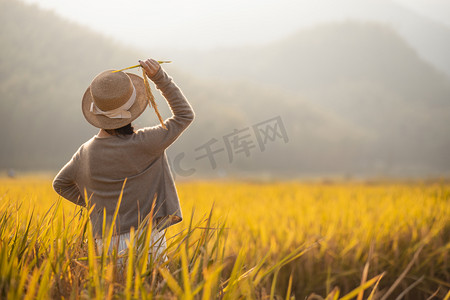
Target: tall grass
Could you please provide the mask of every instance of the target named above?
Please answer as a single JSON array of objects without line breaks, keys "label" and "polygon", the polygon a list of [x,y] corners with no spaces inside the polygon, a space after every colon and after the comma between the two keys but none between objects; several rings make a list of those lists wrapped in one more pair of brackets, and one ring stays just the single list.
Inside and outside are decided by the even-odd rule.
[{"label": "tall grass", "polygon": [[113,230],[105,227],[104,251],[97,251],[87,211],[59,198],[52,190],[49,179],[0,179],[0,299],[237,299],[241,298],[258,299],[363,299],[426,299],[434,294],[441,299],[450,296],[449,252],[450,244],[450,185],[442,183],[426,184],[410,184],[390,183],[370,185],[355,183],[325,184],[292,182],[267,184],[228,182],[194,182],[179,184],[178,189],[183,208],[184,221],[168,229],[166,254],[170,258],[166,263],[159,257],[147,256],[152,227],[145,224],[131,232],[128,253],[119,255],[116,248],[109,256],[107,251]]}]

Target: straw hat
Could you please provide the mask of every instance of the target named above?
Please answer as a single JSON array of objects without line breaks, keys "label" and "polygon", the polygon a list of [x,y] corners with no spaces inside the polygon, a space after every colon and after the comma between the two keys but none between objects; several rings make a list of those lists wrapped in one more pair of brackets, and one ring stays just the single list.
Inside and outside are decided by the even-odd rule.
[{"label": "straw hat", "polygon": [[106,70],[97,75],[93,80],[84,94],[82,101],[82,109],[84,116],[89,123],[96,127],[104,129],[114,129],[122,127],[130,123],[142,114],[148,104],[143,78],[131,73],[119,72],[111,72],[114,70]]}]

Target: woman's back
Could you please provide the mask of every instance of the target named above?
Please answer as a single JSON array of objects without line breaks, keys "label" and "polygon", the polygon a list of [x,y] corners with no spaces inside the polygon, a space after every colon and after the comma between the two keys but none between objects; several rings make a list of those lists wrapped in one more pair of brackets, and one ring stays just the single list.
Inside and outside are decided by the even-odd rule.
[{"label": "woman's back", "polygon": [[128,233],[131,227],[137,228],[138,224],[150,213],[154,199],[156,200],[153,220],[163,221],[160,225],[159,230],[165,228],[182,220],[182,214],[173,178],[168,163],[165,151],[189,125],[194,120],[194,113],[188,101],[178,87],[162,68],[151,78],[167,100],[174,116],[164,121],[165,129],[160,125],[141,129],[130,135],[110,136],[106,138],[95,136],[81,146],[71,159],[55,178],[53,184],[56,191],[65,198],[79,205],[84,205],[86,194],[95,208],[91,215],[91,220],[96,237],[101,237],[103,224],[103,210],[106,210],[107,223],[111,219],[122,189],[123,195],[116,224],[118,234]]}]

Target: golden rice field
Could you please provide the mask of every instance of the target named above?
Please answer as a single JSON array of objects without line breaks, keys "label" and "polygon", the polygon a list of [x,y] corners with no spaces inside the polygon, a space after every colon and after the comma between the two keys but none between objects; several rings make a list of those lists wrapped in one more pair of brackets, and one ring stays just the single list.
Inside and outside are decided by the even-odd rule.
[{"label": "golden rice field", "polygon": [[[177,185],[185,220],[166,231],[168,263],[148,259],[145,247],[129,248],[124,269],[115,267],[116,254],[96,253],[86,212],[65,200],[60,201],[51,186],[51,179],[44,177],[26,177],[15,179],[0,178],[0,299],[450,299],[450,183],[444,181],[405,183],[395,182],[373,183],[349,182],[278,182],[268,183],[246,182],[182,182]],[[136,237],[138,246],[145,246],[147,235]]]}]

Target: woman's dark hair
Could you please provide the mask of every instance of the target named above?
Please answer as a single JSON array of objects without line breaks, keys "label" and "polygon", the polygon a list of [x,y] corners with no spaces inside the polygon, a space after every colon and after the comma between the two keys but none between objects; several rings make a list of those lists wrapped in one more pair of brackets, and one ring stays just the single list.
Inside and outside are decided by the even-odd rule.
[{"label": "woman's dark hair", "polygon": [[122,127],[115,129],[104,129],[108,134],[113,135],[130,135],[134,133],[134,128],[130,123]]}]

